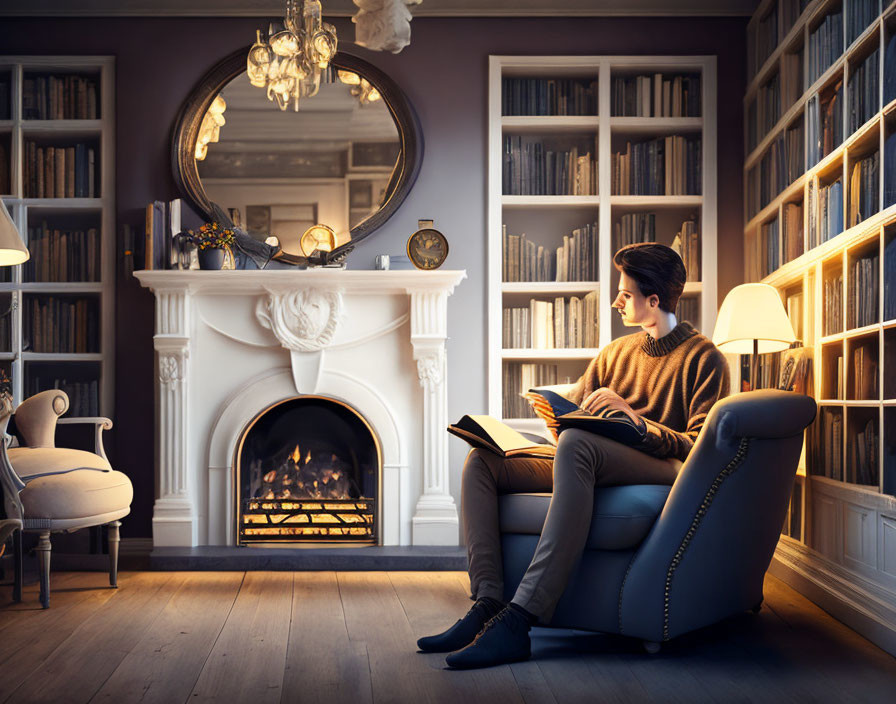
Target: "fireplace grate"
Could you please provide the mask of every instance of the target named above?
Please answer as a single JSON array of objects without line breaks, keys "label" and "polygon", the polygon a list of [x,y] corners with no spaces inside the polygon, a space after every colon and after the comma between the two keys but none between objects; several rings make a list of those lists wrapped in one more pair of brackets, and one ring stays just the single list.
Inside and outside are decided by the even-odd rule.
[{"label": "fireplace grate", "polygon": [[358,543],[372,543],[376,541],[374,522],[375,499],[359,498],[360,499],[287,500],[243,499],[239,528],[239,543],[258,542],[344,541]]}]

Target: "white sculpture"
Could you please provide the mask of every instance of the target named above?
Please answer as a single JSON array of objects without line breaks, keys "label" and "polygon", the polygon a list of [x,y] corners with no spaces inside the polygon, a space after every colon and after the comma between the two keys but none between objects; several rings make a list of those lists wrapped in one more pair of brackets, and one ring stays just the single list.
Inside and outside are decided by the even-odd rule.
[{"label": "white sculpture", "polygon": [[398,53],[410,43],[410,22],[413,17],[406,6],[419,3],[423,0],[353,0],[354,4],[359,7],[359,11],[351,18],[356,27],[355,43],[368,49]]}]

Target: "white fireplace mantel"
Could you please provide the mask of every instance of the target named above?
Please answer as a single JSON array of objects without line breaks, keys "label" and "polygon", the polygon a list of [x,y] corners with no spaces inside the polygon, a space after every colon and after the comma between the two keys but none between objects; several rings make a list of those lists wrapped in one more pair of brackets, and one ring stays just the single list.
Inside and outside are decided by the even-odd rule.
[{"label": "white fireplace mantel", "polygon": [[254,417],[275,403],[299,395],[315,394],[338,399],[353,407],[372,425],[380,445],[383,460],[380,542],[386,545],[457,545],[458,536],[457,508],[448,488],[447,415],[447,298],[466,275],[465,271],[355,271],[318,269],[262,271],[139,271],[134,275],[156,294],[157,408],[157,495],[152,523],[155,546],[230,545],[235,537],[234,461],[239,434]]}]

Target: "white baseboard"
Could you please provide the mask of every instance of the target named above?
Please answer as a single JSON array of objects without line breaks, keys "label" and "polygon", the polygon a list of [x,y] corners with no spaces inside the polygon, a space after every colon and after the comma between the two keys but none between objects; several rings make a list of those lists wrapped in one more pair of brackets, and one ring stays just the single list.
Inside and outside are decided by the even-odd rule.
[{"label": "white baseboard", "polygon": [[896,657],[896,593],[824,557],[803,545],[782,539],[778,544],[769,572],[805,596],[834,617]]}]

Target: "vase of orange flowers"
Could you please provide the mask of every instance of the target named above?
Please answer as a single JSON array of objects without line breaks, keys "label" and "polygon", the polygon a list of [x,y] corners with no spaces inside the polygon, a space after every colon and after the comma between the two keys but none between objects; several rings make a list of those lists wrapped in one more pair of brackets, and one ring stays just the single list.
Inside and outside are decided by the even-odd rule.
[{"label": "vase of orange flowers", "polygon": [[189,238],[198,247],[198,257],[200,268],[215,270],[235,268],[232,248],[235,238],[234,231],[215,222],[203,224],[197,231],[188,231]]}]

